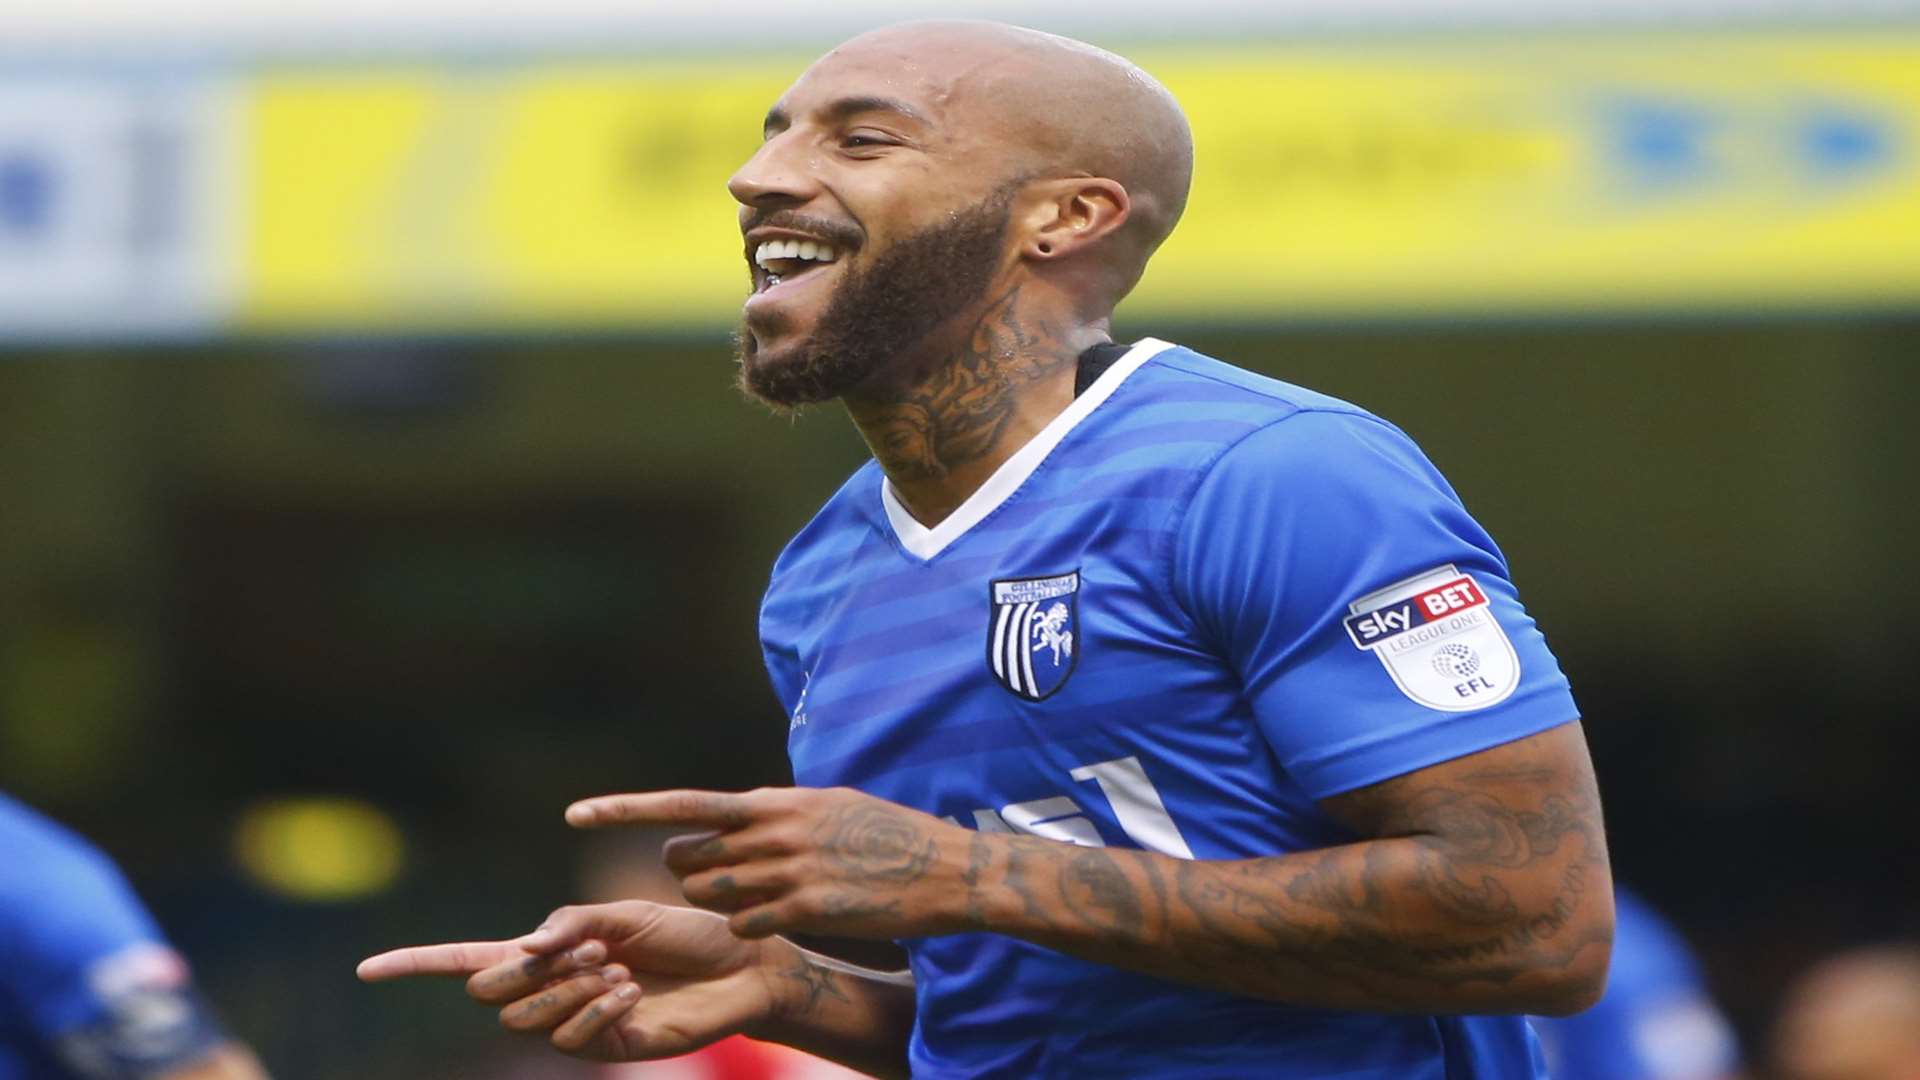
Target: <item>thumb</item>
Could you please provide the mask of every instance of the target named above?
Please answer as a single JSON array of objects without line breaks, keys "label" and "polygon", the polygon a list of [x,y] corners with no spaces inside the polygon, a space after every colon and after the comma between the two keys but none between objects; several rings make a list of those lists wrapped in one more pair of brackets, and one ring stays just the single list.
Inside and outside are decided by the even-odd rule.
[{"label": "thumb", "polygon": [[544,955],[568,949],[587,940],[620,939],[633,934],[638,926],[644,923],[644,914],[633,909],[654,907],[643,902],[625,901],[590,905],[573,905],[557,909],[535,930],[515,940],[514,944],[527,954]]}]

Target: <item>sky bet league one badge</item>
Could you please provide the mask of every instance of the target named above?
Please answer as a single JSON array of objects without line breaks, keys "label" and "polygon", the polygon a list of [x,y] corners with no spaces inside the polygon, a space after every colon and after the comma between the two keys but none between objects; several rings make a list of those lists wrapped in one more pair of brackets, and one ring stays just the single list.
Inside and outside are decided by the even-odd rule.
[{"label": "sky bet league one badge", "polygon": [[1489,599],[1475,580],[1448,564],[1354,600],[1343,623],[1354,645],[1377,656],[1398,688],[1414,702],[1442,711],[1461,712],[1487,707],[1506,699],[1519,682],[1519,662],[1509,638],[1492,614]]},{"label": "sky bet league one badge", "polygon": [[1080,583],[1078,570],[1057,576],[994,581],[991,586],[992,606],[987,638],[989,666],[999,684],[1028,701],[1042,701],[1061,688],[1074,669],[1078,656],[1077,595]]}]

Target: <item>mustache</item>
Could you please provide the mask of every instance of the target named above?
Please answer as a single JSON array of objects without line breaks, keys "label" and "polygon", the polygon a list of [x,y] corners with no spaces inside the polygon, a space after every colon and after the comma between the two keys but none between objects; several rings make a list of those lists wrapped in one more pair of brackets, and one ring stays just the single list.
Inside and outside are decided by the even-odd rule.
[{"label": "mustache", "polygon": [[743,234],[757,228],[766,227],[789,229],[818,237],[843,250],[854,250],[863,244],[864,231],[855,225],[807,215],[791,210],[754,210],[741,219],[741,229]]}]

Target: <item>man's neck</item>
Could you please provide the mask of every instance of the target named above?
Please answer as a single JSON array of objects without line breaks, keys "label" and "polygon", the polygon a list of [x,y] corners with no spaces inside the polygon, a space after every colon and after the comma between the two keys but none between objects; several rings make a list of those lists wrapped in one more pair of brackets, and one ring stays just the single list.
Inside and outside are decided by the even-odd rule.
[{"label": "man's neck", "polygon": [[956,349],[945,358],[920,368],[925,373],[880,395],[848,397],[846,407],[905,507],[920,523],[932,527],[952,513],[1006,461],[1070,404],[1074,396],[1076,362],[1082,350],[1107,339],[1107,323],[1083,324],[1047,317],[1021,302],[1021,287],[1015,286],[991,303]]}]

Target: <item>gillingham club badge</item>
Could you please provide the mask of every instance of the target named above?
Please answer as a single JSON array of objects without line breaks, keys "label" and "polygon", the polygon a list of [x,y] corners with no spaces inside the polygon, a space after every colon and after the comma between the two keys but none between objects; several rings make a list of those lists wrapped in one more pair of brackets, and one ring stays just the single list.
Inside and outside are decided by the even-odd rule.
[{"label": "gillingham club badge", "polygon": [[987,637],[989,669],[1002,686],[1025,700],[1040,701],[1057,692],[1071,674],[1078,658],[1079,646],[1076,601],[1081,579],[1078,570],[1055,576],[993,581],[990,588],[991,608]]},{"label": "gillingham club badge", "polygon": [[1493,616],[1488,598],[1477,582],[1450,563],[1352,601],[1343,624],[1354,645],[1378,658],[1398,688],[1413,701],[1437,710],[1458,712],[1484,708],[1506,699],[1519,683],[1519,661],[1508,635]]}]

